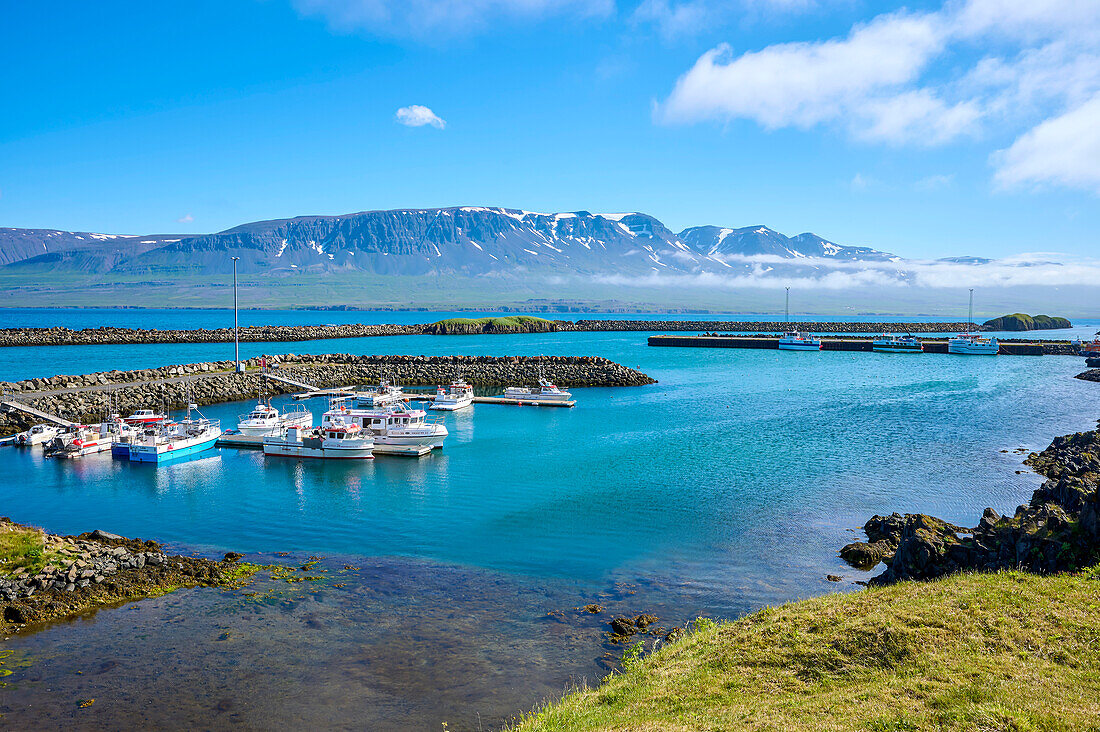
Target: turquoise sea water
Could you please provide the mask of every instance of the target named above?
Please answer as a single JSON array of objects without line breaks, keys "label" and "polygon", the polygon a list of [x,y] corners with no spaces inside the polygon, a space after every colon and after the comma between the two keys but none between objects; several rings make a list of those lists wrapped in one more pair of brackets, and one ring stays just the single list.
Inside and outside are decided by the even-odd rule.
[{"label": "turquoise sea water", "polygon": [[[202,458],[164,467],[133,465],[97,455],[77,461],[45,461],[38,452],[0,448],[1,513],[63,533],[102,528],[212,554],[229,550],[325,557],[334,572],[346,564],[362,568],[339,588],[241,612],[222,592],[198,591],[141,605],[133,615],[172,648],[171,663],[204,669],[246,724],[264,727],[264,712],[239,700],[261,683],[287,684],[297,694],[321,693],[321,666],[369,642],[369,668],[340,679],[339,690],[379,728],[437,728],[440,721],[476,729],[473,711],[498,719],[558,692],[572,679],[601,674],[600,619],[567,613],[565,622],[547,621],[547,614],[598,599],[621,613],[654,609],[672,625],[704,613],[728,617],[771,603],[850,588],[870,575],[843,566],[835,552],[871,514],[893,511],[926,512],[969,526],[987,505],[1009,513],[1039,484],[1011,449],[1043,449],[1055,435],[1093,427],[1100,412],[1100,389],[1070,377],[1082,369],[1081,359],[1065,357],[997,357],[649,348],[644,333],[581,333],[508,336],[404,337],[250,346],[249,352],[304,352],[600,355],[646,372],[660,383],[639,388],[577,389],[575,410],[482,406],[446,417],[451,434],[445,449],[421,460],[389,458],[354,465],[267,459],[255,452],[219,449]],[[44,687],[78,689],[66,669],[93,661],[103,648],[118,650],[121,675],[147,661],[116,611],[77,626],[59,626],[10,643],[39,660],[12,698],[41,701]],[[215,346],[80,347],[79,371],[183,362],[208,358]],[[244,651],[260,669],[245,682],[229,672],[235,656],[209,638],[190,651],[181,639],[212,624],[255,641]],[[213,724],[196,693],[180,688],[167,708],[196,724]],[[233,424],[248,402],[208,408],[207,414]],[[268,658],[281,643],[300,649],[288,668]],[[305,703],[303,714],[324,727],[323,706]],[[17,359],[0,350],[0,372],[22,368]],[[39,703],[34,723],[64,721]],[[467,664],[475,678],[440,680],[437,668],[459,675]],[[845,577],[839,586],[823,580],[827,572]],[[175,635],[162,618],[180,617]],[[102,710],[101,724],[122,721]],[[63,656],[47,653],[59,644],[69,649]],[[146,698],[137,693],[119,713]],[[322,630],[308,631],[310,613]],[[37,349],[38,357],[66,349]]]}]

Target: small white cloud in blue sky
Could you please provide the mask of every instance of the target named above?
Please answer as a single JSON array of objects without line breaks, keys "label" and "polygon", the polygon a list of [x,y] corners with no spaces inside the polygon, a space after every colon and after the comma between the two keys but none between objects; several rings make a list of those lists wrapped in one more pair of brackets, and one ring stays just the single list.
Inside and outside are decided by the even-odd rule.
[{"label": "small white cloud in blue sky", "polygon": [[186,224],[191,223],[195,220],[192,214],[189,213],[177,219],[177,223],[182,223]]},{"label": "small white cloud in blue sky", "polygon": [[420,127],[429,125],[443,130],[447,123],[429,108],[421,105],[411,105],[397,109],[395,116],[396,121],[406,126],[415,127]]}]

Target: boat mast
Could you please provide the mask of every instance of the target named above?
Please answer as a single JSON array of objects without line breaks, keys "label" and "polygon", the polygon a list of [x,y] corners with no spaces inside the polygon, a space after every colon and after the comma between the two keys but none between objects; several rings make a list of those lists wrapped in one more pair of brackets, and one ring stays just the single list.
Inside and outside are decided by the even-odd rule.
[{"label": "boat mast", "polygon": [[973,323],[973,297],[974,289],[970,287],[969,292],[969,310],[967,328],[967,333],[971,333],[971,327]]},{"label": "boat mast", "polygon": [[789,307],[789,294],[790,286],[785,287],[786,292],[785,311],[785,320],[788,330],[790,330]]}]

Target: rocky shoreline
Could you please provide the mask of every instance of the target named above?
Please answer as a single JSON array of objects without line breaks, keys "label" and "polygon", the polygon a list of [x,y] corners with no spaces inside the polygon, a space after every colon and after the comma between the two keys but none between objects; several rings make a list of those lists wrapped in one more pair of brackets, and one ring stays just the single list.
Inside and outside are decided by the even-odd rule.
[{"label": "rocky shoreline", "polygon": [[97,608],[160,595],[185,587],[206,586],[236,587],[259,567],[238,562],[240,554],[228,553],[223,561],[195,557],[168,555],[157,542],[126,538],[98,530],[74,536],[53,535],[36,528],[18,524],[5,517],[0,519],[0,540],[7,547],[22,541],[28,548],[18,556],[10,552],[7,561],[0,560],[0,634],[10,634],[46,622],[76,615]]},{"label": "rocky shoreline", "polygon": [[[330,339],[404,335],[458,335],[560,332],[651,331],[780,333],[791,327],[790,323],[778,321],[604,320],[556,321],[533,319],[528,323],[508,327],[455,324],[445,321],[427,324],[272,325],[243,327],[239,330],[241,342],[289,342]],[[78,330],[63,327],[41,328],[0,328],[0,347],[70,345],[104,345],[198,343],[230,343],[234,341],[233,328],[182,330],[134,329],[105,326]],[[815,332],[867,333],[896,332],[954,332],[966,329],[966,323],[832,322],[798,322],[796,327]]]},{"label": "rocky shoreline", "polygon": [[882,561],[887,570],[869,581],[876,586],[907,580],[931,579],[962,571],[987,571],[1017,569],[1044,574],[1074,570],[1100,562],[1100,429],[1058,437],[1042,453],[1031,453],[1024,462],[1047,480],[1034,492],[1028,504],[1019,506],[1012,516],[1002,516],[988,507],[975,528],[964,528],[924,514],[873,516],[864,526],[868,541],[850,543],[840,550],[840,556],[853,566],[870,570]]},{"label": "rocky shoreline", "polygon": [[[497,387],[535,383],[541,374],[562,387],[597,387],[640,386],[656,382],[645,374],[600,357],[564,356],[532,357],[359,355],[345,354],[262,356],[273,373],[323,389],[378,382],[383,374],[401,384],[415,386],[433,386],[449,382],[459,373],[475,387]],[[0,386],[22,403],[73,422],[89,422],[101,419],[111,409],[125,415],[139,408],[184,408],[188,402],[201,406],[256,398],[262,389],[271,395],[298,392],[302,389],[261,377],[260,358],[245,360],[246,372],[235,374],[233,361],[208,362],[129,371],[112,371],[73,376],[59,376],[15,382],[0,382]],[[0,414],[0,436],[24,430],[36,420],[14,410]]]}]

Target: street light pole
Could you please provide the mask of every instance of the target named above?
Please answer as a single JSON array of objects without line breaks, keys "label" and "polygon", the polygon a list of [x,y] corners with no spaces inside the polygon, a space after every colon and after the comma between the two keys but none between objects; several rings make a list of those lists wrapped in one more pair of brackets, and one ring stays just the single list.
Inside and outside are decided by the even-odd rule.
[{"label": "street light pole", "polygon": [[236,366],[236,372],[241,372],[239,352],[238,306],[237,301],[237,261],[241,258],[237,257],[232,257],[233,265],[233,293],[234,315],[235,358]]}]

